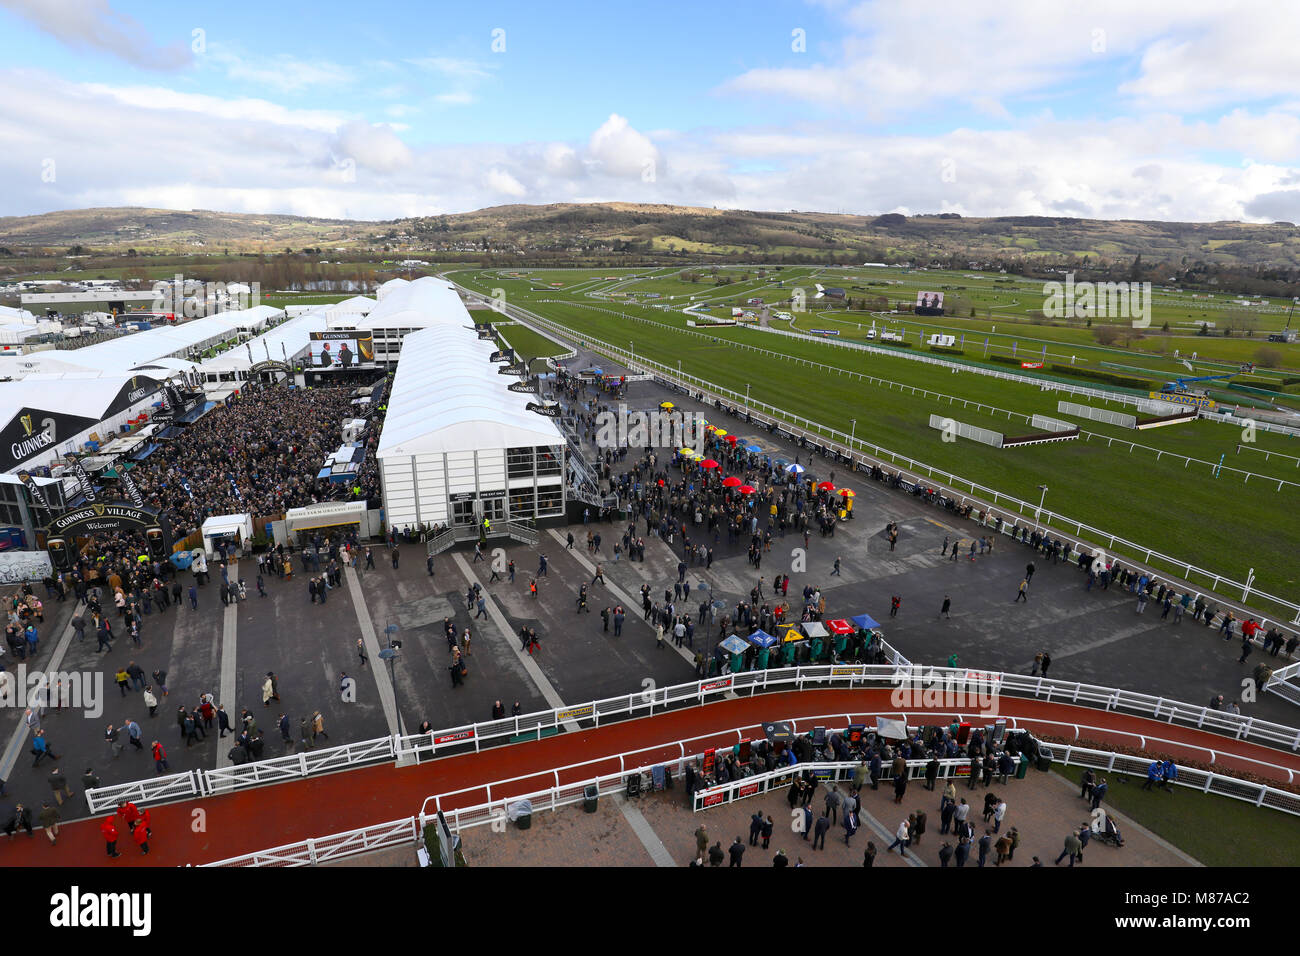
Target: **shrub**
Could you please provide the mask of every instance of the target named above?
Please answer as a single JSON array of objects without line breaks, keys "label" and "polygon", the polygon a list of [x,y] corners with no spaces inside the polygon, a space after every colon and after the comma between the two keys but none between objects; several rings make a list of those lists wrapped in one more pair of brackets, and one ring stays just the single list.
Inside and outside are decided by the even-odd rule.
[{"label": "shrub", "polygon": [[1282,352],[1276,348],[1265,346],[1258,349],[1255,353],[1254,360],[1257,364],[1267,368],[1278,368],[1282,366],[1283,360]]}]

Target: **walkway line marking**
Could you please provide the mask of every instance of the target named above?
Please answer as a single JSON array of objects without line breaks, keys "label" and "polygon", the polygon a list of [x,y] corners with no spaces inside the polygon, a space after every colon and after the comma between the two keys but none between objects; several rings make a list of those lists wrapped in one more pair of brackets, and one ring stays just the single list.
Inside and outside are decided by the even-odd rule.
[{"label": "walkway line marking", "polygon": [[[643,617],[636,617],[643,613],[641,603],[633,600],[622,588],[606,580],[606,588],[624,608],[628,619],[638,619],[650,626]],[[590,573],[594,576],[596,567],[584,554],[580,554],[576,549],[567,550],[567,538],[562,535],[559,530],[552,528],[549,533]],[[694,668],[694,651],[686,646],[678,647],[674,644],[671,630],[665,630],[664,645],[676,652]],[[696,635],[698,638],[706,628],[697,628]]]},{"label": "walkway line marking", "polygon": [[[18,723],[0,760],[0,779],[10,780],[15,765],[29,732],[24,719],[21,714]],[[46,668],[46,674],[58,671],[69,647],[75,630],[70,618]],[[28,705],[26,700],[19,700],[19,696],[27,694],[27,688],[16,687],[16,679],[11,675],[9,679],[14,683],[15,706],[20,706],[25,709]],[[78,617],[80,609],[75,608],[76,599],[74,598],[74,610],[73,617]],[[49,703],[48,688],[44,701]],[[48,710],[46,706],[42,705],[40,711]]]},{"label": "walkway line marking", "polygon": [[678,866],[652,827],[638,809],[630,804],[624,795],[619,794],[615,799],[620,811],[654,862],[657,867],[674,867]]},{"label": "walkway line marking", "polygon": [[[238,598],[225,607],[223,615],[219,695],[218,703],[234,702],[236,695],[237,671],[237,630]],[[228,755],[229,750],[224,752],[219,743],[216,749],[216,767],[233,766],[233,762]],[[228,566],[228,575],[235,581],[239,580],[237,573],[238,561],[231,561]],[[232,729],[241,730],[237,723],[237,715],[231,719]],[[179,602],[177,606],[181,610]]]},{"label": "walkway line marking", "polygon": [[[892,831],[886,828],[877,817],[863,808],[860,797],[859,798],[858,812],[860,820],[876,832],[881,839],[885,840],[887,847],[895,841],[897,828]],[[928,866],[911,848],[905,848],[903,858],[908,865],[914,867],[926,867]],[[842,804],[838,813],[842,820],[843,809]],[[843,829],[842,825],[833,825],[833,829]],[[827,793],[831,792],[823,783],[822,787]]]},{"label": "walkway line marking", "polygon": [[367,653],[372,665],[368,668],[374,677],[391,735],[401,734],[400,722],[393,685],[383,661],[379,658],[380,646],[356,572],[353,568],[345,566],[343,570],[354,605],[354,609]]},{"label": "walkway line marking", "polygon": [[[1204,867],[1205,865],[1180,849],[1126,816],[1113,809],[1108,809],[1106,813],[1120,821],[1126,827],[1141,834],[1152,841],[1163,849],[1177,856],[1189,866],[1198,867]],[[1054,770],[1050,774],[1072,791],[1080,786]]]},{"label": "walkway line marking", "polygon": [[[495,600],[477,578],[470,565],[460,553],[453,553],[451,557],[465,579],[471,586],[479,585],[489,617],[507,643],[513,650],[536,687],[552,708],[560,710],[566,706],[562,698],[537,664],[532,655],[522,652],[509,625]],[[576,732],[581,729],[575,721],[565,721],[564,725],[568,731]]]}]

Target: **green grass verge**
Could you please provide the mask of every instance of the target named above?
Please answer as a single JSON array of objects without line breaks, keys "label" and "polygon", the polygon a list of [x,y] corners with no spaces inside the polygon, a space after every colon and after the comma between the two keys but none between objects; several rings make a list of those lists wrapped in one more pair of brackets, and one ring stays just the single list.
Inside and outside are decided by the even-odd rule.
[{"label": "green grass verge", "polygon": [[[1300,856],[1300,828],[1296,817],[1227,797],[1205,794],[1186,787],[1175,787],[1172,794],[1157,790],[1145,791],[1141,789],[1144,778],[1128,776],[1123,784],[1118,774],[1108,774],[1109,787],[1105,803],[1209,867],[1264,866],[1292,867]],[[1053,770],[1080,786],[1083,768],[1055,765]],[[1082,808],[1080,820],[1088,814]]]}]

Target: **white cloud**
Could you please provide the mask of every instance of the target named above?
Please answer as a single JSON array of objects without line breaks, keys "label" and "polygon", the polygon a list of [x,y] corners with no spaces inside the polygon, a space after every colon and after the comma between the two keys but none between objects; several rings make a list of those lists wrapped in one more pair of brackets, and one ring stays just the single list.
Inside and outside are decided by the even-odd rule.
[{"label": "white cloud", "polygon": [[[1294,55],[1294,38],[1300,26],[1300,10],[1291,5],[1251,0],[1227,4],[1211,0],[1183,0],[1174,16],[1167,5],[1095,0],[1087,4],[1054,4],[1033,0],[1002,0],[995,6],[962,3],[900,4],[883,0],[869,0],[839,11],[845,28],[834,62],[750,69],[722,85],[722,92],[784,97],[843,112],[849,118],[879,120],[933,105],[970,106],[990,116],[1006,116],[1008,99],[1069,91],[1081,82],[1111,84],[1108,92],[1132,97],[1145,106],[1188,109],[1292,95],[1300,83],[1300,59]],[[1138,59],[1138,77],[1124,83],[1112,78],[1126,74],[1120,65],[1129,59]]]},{"label": "white cloud", "polygon": [[397,136],[389,126],[382,124],[373,125],[357,120],[349,123],[340,130],[337,141],[338,153],[355,160],[357,166],[383,173],[390,173],[409,167],[413,159],[411,151]]},{"label": "white cloud", "polygon": [[662,160],[658,150],[647,137],[630,126],[627,119],[617,114],[613,114],[594,132],[589,142],[587,152],[589,157],[601,166],[603,171],[616,177],[641,178],[647,169],[654,170],[656,178],[662,174]]},{"label": "white cloud", "polygon": [[285,93],[320,87],[330,88],[351,85],[356,79],[354,72],[349,68],[327,61],[309,61],[284,53],[268,55],[247,56],[215,43],[210,43],[206,54],[196,61],[201,64],[211,64],[220,69],[232,80]]},{"label": "white cloud", "polygon": [[526,195],[527,191],[523,185],[512,175],[507,171],[497,168],[492,168],[485,174],[485,185],[490,192],[517,198]]},{"label": "white cloud", "polygon": [[[1021,214],[1204,221],[1221,219],[1296,220],[1300,118],[1282,111],[1235,110],[1216,120],[1189,121],[1171,112],[1069,123],[1045,113],[1005,130],[959,129],[933,136],[845,131],[823,123],[737,130],[695,129],[670,137],[649,137],[616,113],[583,142],[412,144],[398,127],[343,113],[289,109],[267,100],[221,98],[157,87],[70,83],[42,71],[0,69],[0,182],[0,216],[88,206],[129,204],[386,219],[418,212],[460,211],[513,201],[555,202],[591,199],[709,205],[727,208],[923,212],[950,211],[979,216]],[[1246,143],[1255,162],[1244,166],[1221,158],[1225,144]],[[41,181],[42,163],[51,158],[58,165],[55,182]],[[656,163],[656,177],[642,177],[647,157]]]},{"label": "white cloud", "polygon": [[189,34],[181,41],[164,44],[156,43],[139,21],[114,9],[107,0],[0,0],[0,5],[14,12],[70,47],[97,50],[150,70],[176,70],[188,66],[192,59]]}]

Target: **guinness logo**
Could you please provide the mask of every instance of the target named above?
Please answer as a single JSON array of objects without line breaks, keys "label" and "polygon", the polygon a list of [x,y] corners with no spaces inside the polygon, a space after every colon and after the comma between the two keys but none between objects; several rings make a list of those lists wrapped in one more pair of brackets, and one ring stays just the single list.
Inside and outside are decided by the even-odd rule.
[{"label": "guinness logo", "polygon": [[31,415],[24,415],[20,417],[20,421],[23,427],[26,436],[31,436],[33,433],[33,424]]},{"label": "guinness logo", "polygon": [[97,516],[103,516],[105,511],[105,506],[101,504],[96,504],[92,507]]}]

